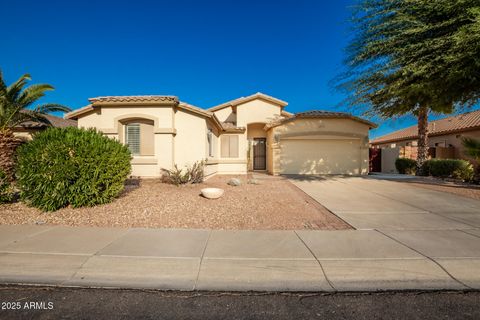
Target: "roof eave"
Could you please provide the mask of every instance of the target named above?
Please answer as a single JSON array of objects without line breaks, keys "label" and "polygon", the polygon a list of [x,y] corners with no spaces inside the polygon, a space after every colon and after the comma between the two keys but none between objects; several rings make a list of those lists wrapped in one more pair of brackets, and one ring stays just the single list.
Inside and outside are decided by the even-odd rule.
[{"label": "roof eave", "polygon": [[94,108],[91,104],[89,105],[88,105],[79,109],[75,110],[65,114],[64,117],[64,119],[73,120],[77,120],[79,116],[85,113],[87,113],[94,110]]}]

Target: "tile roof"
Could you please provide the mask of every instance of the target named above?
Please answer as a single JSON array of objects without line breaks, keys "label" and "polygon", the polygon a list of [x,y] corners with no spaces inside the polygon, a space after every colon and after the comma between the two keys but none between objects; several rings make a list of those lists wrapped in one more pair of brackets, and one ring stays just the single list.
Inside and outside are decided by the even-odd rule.
[{"label": "tile roof", "polygon": [[352,115],[348,113],[319,110],[312,110],[309,111],[297,113],[290,117],[284,118],[277,121],[272,122],[271,124],[267,124],[268,128],[272,127],[277,126],[286,122],[301,118],[324,118],[349,119],[357,121],[368,125],[372,128],[376,128],[377,126],[376,124],[367,120]]},{"label": "tile roof", "polygon": [[264,94],[260,92],[258,92],[254,94],[246,97],[241,97],[221,104],[210,108],[208,108],[208,110],[213,112],[214,111],[220,110],[227,107],[234,106],[253,100],[258,98],[266,100],[279,105],[282,107],[284,107],[288,105],[288,103],[284,101],[268,95]]},{"label": "tile roof", "polygon": [[[470,112],[446,118],[429,122],[428,131],[429,136],[433,136],[470,130],[477,128],[480,129],[480,110]],[[418,132],[417,125],[416,125],[376,138],[371,141],[372,144],[376,144],[399,141],[418,138]]]},{"label": "tile roof", "polygon": [[178,98],[176,96],[156,95],[140,95],[136,96],[105,96],[90,98],[88,99],[92,104],[104,102],[178,102]]},{"label": "tile roof", "polygon": [[231,132],[243,132],[247,129],[244,127],[239,127],[234,124],[230,122],[221,122],[222,127],[224,131]]},{"label": "tile roof", "polygon": [[202,114],[206,116],[210,117],[214,114],[213,113],[201,108],[185,102],[181,101],[180,100],[179,106],[187,110],[189,110],[193,112]]},{"label": "tile roof", "polygon": [[[77,121],[73,120],[63,119],[63,118],[51,115],[45,115],[45,117],[49,120],[53,127],[60,127],[60,128],[73,126],[76,127],[77,125]],[[16,127],[19,128],[42,128],[46,126],[45,124],[31,121],[28,121]]]}]

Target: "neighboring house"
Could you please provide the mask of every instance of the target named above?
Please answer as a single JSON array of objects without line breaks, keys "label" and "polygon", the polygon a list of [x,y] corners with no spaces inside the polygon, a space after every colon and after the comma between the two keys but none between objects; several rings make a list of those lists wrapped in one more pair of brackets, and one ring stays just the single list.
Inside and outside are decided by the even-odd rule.
[{"label": "neighboring house", "polygon": [[[434,121],[429,122],[428,131],[428,139],[429,153],[432,158],[437,158],[444,159],[448,158],[453,159],[468,159],[464,153],[464,149],[462,145],[462,138],[465,137],[480,139],[480,110],[470,112]],[[417,140],[418,138],[417,126],[416,125],[373,139],[370,143],[373,148],[381,149],[381,172],[395,172],[394,161],[399,157],[406,157],[416,159]]]},{"label": "neighboring house", "polygon": [[181,167],[207,158],[206,174],[222,173],[229,174],[243,174],[251,170],[265,171],[272,174],[368,174],[368,132],[376,125],[368,121],[343,113],[315,111],[293,114],[285,111],[286,102],[261,93],[250,96],[239,98],[205,110],[180,101],[175,96],[116,96],[92,98],[89,105],[69,113],[64,117],[77,120],[79,127],[96,128],[104,134],[127,144],[133,154],[132,165],[133,175],[138,176],[153,177],[161,175],[161,168],[171,169],[175,163]]},{"label": "neighboring house", "polygon": [[[23,139],[30,140],[33,134],[37,132],[41,131],[47,128],[46,124],[36,122],[28,121],[14,128],[13,132],[15,136]],[[53,127],[61,127],[59,128],[74,126],[72,127],[77,127],[77,121],[68,119],[63,119],[63,118],[51,115],[44,115],[44,117],[48,119]]]}]

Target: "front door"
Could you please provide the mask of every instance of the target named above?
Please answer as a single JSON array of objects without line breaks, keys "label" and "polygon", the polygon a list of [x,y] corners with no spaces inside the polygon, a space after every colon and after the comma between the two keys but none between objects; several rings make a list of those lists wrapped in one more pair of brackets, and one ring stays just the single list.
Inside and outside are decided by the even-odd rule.
[{"label": "front door", "polygon": [[266,139],[264,138],[254,138],[253,159],[253,169],[256,170],[266,170]]}]

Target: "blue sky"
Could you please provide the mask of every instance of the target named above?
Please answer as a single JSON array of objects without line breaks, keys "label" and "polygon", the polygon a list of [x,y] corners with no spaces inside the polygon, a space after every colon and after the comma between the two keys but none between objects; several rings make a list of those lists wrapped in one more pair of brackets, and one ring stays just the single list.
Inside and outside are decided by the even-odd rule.
[{"label": "blue sky", "polygon": [[[0,0],[2,11],[0,26],[4,33],[0,53],[0,66],[8,83],[24,73],[31,73],[34,82],[47,82],[57,88],[44,101],[62,103],[74,109],[87,105],[89,97],[108,95],[166,94],[179,96],[181,100],[205,108],[259,91],[290,102],[287,111],[294,112],[319,109],[353,112],[338,106],[344,97],[330,87],[329,82],[342,68],[343,50],[348,40],[349,29],[348,20],[354,0],[270,1],[175,1],[12,1]],[[371,132],[374,137],[415,123],[412,117],[387,121],[373,120],[380,124],[380,128]]]}]

